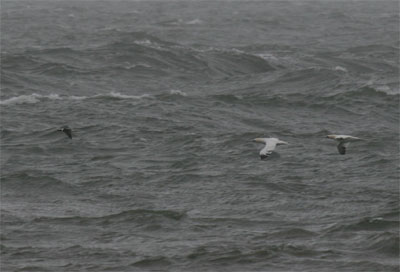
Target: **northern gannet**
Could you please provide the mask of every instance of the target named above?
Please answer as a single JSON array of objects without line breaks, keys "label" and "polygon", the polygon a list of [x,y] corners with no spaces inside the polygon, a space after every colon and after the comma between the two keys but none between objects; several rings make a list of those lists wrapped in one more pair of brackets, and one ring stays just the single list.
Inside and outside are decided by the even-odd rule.
[{"label": "northern gannet", "polygon": [[259,154],[261,159],[264,159],[271,155],[272,151],[274,151],[275,147],[278,145],[289,144],[276,138],[255,138],[254,140],[255,142],[264,143],[265,145],[265,147],[261,150]]},{"label": "northern gannet", "polygon": [[350,143],[351,142],[359,140],[361,140],[360,138],[347,135],[327,135],[326,138],[328,138],[336,140],[338,143],[337,148],[340,154],[344,155],[346,153],[346,149]]},{"label": "northern gannet", "polygon": [[64,126],[59,129],[58,130],[58,131],[62,131],[63,132],[71,139],[72,139],[72,131],[68,126]]}]

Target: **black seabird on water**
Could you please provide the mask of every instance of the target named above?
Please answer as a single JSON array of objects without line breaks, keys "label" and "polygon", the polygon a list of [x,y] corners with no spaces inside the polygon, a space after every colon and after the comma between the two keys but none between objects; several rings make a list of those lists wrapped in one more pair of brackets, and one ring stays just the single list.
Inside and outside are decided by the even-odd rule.
[{"label": "black seabird on water", "polygon": [[68,126],[64,126],[59,129],[58,130],[58,131],[62,131],[63,132],[71,139],[72,139],[72,132],[71,128],[68,127]]}]

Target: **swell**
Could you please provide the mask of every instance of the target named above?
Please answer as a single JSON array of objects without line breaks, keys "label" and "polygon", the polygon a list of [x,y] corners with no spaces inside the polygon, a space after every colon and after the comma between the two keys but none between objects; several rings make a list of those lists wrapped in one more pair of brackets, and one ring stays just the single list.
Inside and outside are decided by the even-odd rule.
[{"label": "swell", "polygon": [[397,233],[386,232],[382,232],[380,233],[376,233],[369,235],[366,239],[362,244],[363,247],[370,251],[371,251],[385,255],[395,257],[395,258],[399,256],[399,249],[400,245],[399,234]]},{"label": "swell", "polygon": [[184,219],[186,214],[185,212],[181,212],[169,210],[158,210],[138,209],[133,210],[123,211],[122,212],[96,217],[83,217],[79,216],[67,217],[41,217],[34,219],[34,223],[69,224],[92,224],[111,225],[125,223],[136,223],[141,224],[162,222],[171,221],[179,221]]},{"label": "swell", "polygon": [[234,245],[227,247],[210,244],[211,245],[200,246],[187,255],[187,258],[193,262],[210,262],[214,267],[216,266],[230,264],[234,263],[239,265],[251,262],[261,265],[271,266],[274,262],[273,259],[277,260],[284,255],[288,255],[294,257],[319,258],[336,257],[340,256],[340,253],[332,250],[316,249],[309,246],[299,245],[291,243],[283,243],[273,244],[272,245],[254,246],[251,248],[238,247]]},{"label": "swell", "polygon": [[392,220],[381,218],[382,217],[371,218],[367,217],[369,218],[363,218],[354,222],[337,226],[335,226],[328,230],[330,232],[335,232],[358,231],[383,231],[393,229],[395,229],[399,227],[399,221],[397,220]]},{"label": "swell", "polygon": [[137,77],[162,76],[192,76],[197,77],[199,73],[210,78],[234,75],[269,72],[276,69],[266,60],[255,55],[248,54],[242,51],[229,49],[223,50],[218,49],[200,50],[164,41],[158,38],[143,32],[117,32],[108,44],[90,48],[71,48],[65,47],[41,49],[30,49],[20,53],[8,53],[2,55],[2,70],[35,75],[43,75],[57,77],[107,75],[120,73],[128,75],[135,73]]},{"label": "swell", "polygon": [[378,106],[383,106],[389,110],[394,115],[398,110],[398,104],[399,94],[394,94],[370,86],[366,86],[349,90],[342,90],[326,94],[318,95],[311,93],[278,93],[274,90],[268,91],[254,90],[256,91],[240,91],[233,94],[221,94],[209,95],[213,100],[224,104],[250,106],[265,107],[298,108],[328,111],[335,111],[359,115],[367,114],[367,109],[378,110]]},{"label": "swell", "polygon": [[353,220],[347,222],[339,223],[329,227],[323,231],[325,237],[331,237],[335,239],[347,238],[349,234],[354,236],[352,247],[359,251],[373,252],[375,254],[380,254],[392,258],[398,257],[400,243],[398,230],[400,225],[399,216],[399,210],[398,206],[394,204],[390,209],[391,210],[377,215],[373,217],[365,217]]},{"label": "swell", "polygon": [[2,190],[6,192],[13,192],[17,194],[22,194],[36,195],[39,197],[43,197],[48,193],[50,197],[55,194],[58,195],[71,194],[75,194],[79,191],[76,187],[59,179],[50,176],[40,171],[29,171],[33,173],[18,172],[10,174],[3,174],[2,179]]},{"label": "swell", "polygon": [[76,96],[74,95],[70,96],[55,94],[39,94],[35,93],[27,95],[21,95],[13,97],[8,98],[0,101],[0,105],[5,105],[10,106],[24,104],[34,104],[42,102],[66,100],[69,101],[75,101],[77,102],[87,100],[102,100],[106,101],[119,100],[138,100],[147,98],[151,98],[151,95],[147,94],[139,95],[130,95],[124,94],[117,92],[111,92],[107,93],[103,93],[97,94],[90,96]]}]

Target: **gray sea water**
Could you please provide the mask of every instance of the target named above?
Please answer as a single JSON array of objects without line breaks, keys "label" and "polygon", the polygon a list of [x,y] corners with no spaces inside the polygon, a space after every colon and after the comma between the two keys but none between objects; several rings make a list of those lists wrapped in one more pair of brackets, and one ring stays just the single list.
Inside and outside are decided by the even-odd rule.
[{"label": "gray sea water", "polygon": [[[1,1],[1,271],[352,271],[399,271],[399,1],[46,1],[6,1]],[[288,146],[279,146],[272,157],[261,161],[258,154],[262,146],[251,140],[269,136],[289,142]],[[327,134],[349,134],[363,139],[349,145],[346,155],[339,155],[334,141],[324,138]],[[72,128],[73,140],[56,130],[65,124]]]}]

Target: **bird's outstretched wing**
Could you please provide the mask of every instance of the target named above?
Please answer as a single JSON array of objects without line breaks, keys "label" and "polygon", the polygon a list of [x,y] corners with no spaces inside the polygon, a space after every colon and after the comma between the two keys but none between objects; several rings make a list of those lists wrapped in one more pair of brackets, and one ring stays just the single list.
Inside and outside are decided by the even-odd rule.
[{"label": "bird's outstretched wing", "polygon": [[72,139],[72,130],[69,128],[64,128],[63,132],[65,132],[67,136],[71,139]]},{"label": "bird's outstretched wing", "polygon": [[342,155],[344,155],[348,146],[350,143],[351,142],[361,140],[360,138],[348,135],[327,135],[326,137],[334,140],[338,142],[337,146],[338,152]]},{"label": "bird's outstretched wing", "polygon": [[267,139],[265,139],[265,146],[260,152],[260,154],[261,158],[265,158],[269,156],[275,148],[277,144],[277,142],[273,140]]},{"label": "bird's outstretched wing", "polygon": [[344,155],[346,153],[346,149],[349,144],[349,142],[342,141],[341,140],[337,146],[337,148],[340,154]]}]

